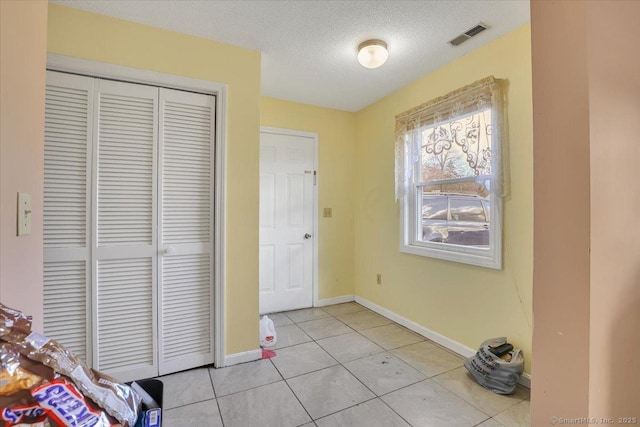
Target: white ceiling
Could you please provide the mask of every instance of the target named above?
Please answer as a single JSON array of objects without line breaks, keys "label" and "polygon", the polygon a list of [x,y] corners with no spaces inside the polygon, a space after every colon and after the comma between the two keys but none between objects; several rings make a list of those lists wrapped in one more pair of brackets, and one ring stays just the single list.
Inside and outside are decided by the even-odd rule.
[{"label": "white ceiling", "polygon": [[[529,0],[470,1],[280,1],[160,0],[51,0],[59,4],[228,43],[262,52],[262,94],[266,96],[348,111],[357,111],[420,77],[529,22]],[[390,58],[380,69],[368,70],[356,62],[356,46],[370,37],[387,41]],[[452,47],[446,42],[480,22],[489,25],[489,29],[457,47]]]}]

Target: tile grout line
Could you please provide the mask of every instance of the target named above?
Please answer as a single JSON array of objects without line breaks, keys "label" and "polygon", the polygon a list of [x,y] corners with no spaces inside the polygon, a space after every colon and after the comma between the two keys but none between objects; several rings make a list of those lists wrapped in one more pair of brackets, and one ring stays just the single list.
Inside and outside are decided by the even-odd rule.
[{"label": "tile grout line", "polygon": [[[365,403],[372,400],[378,399],[387,407],[401,419],[411,426],[411,423],[403,417],[396,411],[392,408],[381,398],[384,395],[379,395],[372,390],[367,386],[352,372],[341,362],[339,362],[344,369],[348,371],[351,375],[359,381],[362,385],[373,393],[375,397],[359,404]],[[376,328],[376,325],[375,327],[356,330],[353,331],[365,339],[373,343],[382,349],[382,351],[376,353],[363,356],[359,358],[354,359],[344,363],[349,363],[358,360],[364,359],[364,358],[383,353],[388,353],[395,357],[399,360],[415,369],[414,367],[405,362],[377,343],[361,333],[361,331]],[[421,381],[405,386],[405,387],[409,387],[411,385],[416,384]],[[391,324],[397,324],[393,320]],[[382,325],[377,327],[382,327],[387,325]],[[409,346],[414,344],[408,344]],[[388,392],[390,393],[394,391]]]},{"label": "tile grout line", "polygon": [[[314,343],[315,343],[324,351],[337,361],[339,366],[344,369],[364,387],[372,393],[374,397],[354,405],[344,408],[340,410],[316,419],[311,418],[314,422],[321,419],[329,416],[346,410],[360,405],[373,400],[378,399],[394,413],[397,415],[411,427],[411,424],[386,403],[381,397],[385,395],[393,392],[410,386],[429,379],[425,375],[425,379],[416,382],[405,386],[400,388],[396,390],[391,391],[382,395],[379,395],[372,390],[366,385],[341,362],[336,359],[330,354],[314,339],[311,337]],[[405,362],[401,359],[389,352],[389,350],[385,349],[381,346],[373,341],[369,338],[360,333],[360,330],[353,329],[353,331],[361,336],[379,346],[383,351],[372,354],[375,355],[380,354],[386,352],[395,357],[403,363],[404,363],[411,367],[417,371],[417,369]],[[371,353],[370,355],[366,355],[362,357],[354,359],[344,363],[348,363],[368,357],[372,356]],[[336,365],[324,368],[314,371],[308,373],[318,372],[323,369],[327,369]],[[387,326],[385,325],[376,326],[370,328],[360,329],[363,330],[372,329],[376,327]],[[333,316],[332,317],[351,328],[350,326],[338,319]],[[396,324],[392,320],[390,324]],[[333,338],[331,337],[325,337],[324,339],[329,338]],[[407,345],[408,346],[416,343],[412,343]],[[288,385],[287,379],[284,380]],[[345,335],[345,334],[336,335],[336,336]],[[295,391],[291,390],[294,394],[295,396]],[[298,376],[306,375],[307,374],[302,374]],[[303,407],[304,409],[304,405],[300,402]],[[402,348],[401,346],[397,348]],[[418,372],[422,374],[419,370]],[[294,322],[294,324],[298,324]]]},{"label": "tile grout line", "polygon": [[[470,405],[477,409],[491,418],[511,408],[516,405],[521,403],[528,399],[519,399],[515,402],[514,402],[506,408],[495,415],[491,415],[481,408],[480,408],[463,396],[459,394],[445,385],[435,381],[434,382],[447,390],[452,393],[466,402]],[[455,370],[460,369],[460,367],[458,367],[441,373],[434,376],[429,379],[431,379],[442,376]]]},{"label": "tile grout line", "polygon": [[331,416],[336,414],[347,410],[361,405],[375,400],[381,400],[374,392],[374,397],[371,398],[361,402],[344,408],[339,410],[322,416],[313,420],[314,422]]},{"label": "tile grout line", "polygon": [[276,370],[283,379],[283,381],[289,389],[296,399],[305,412],[309,417],[309,418],[314,424],[315,425],[314,419],[313,418],[307,409],[300,400],[299,398],[288,382],[284,377],[273,361],[269,359]]},{"label": "tile grout line", "polygon": [[[334,414],[354,407],[374,399],[379,398],[379,396],[368,387],[357,377],[339,361],[329,353],[312,337],[310,337],[316,345],[326,353],[337,362],[337,365],[334,365],[299,375],[298,377],[304,375],[309,374],[314,372],[318,372],[322,370],[337,366],[341,366],[345,370],[362,385],[365,389],[369,391],[373,394],[372,398],[354,405],[343,408],[338,411],[331,413],[319,418],[315,419],[309,414],[315,425],[315,421],[320,419]],[[351,327],[339,319],[323,310],[326,313],[332,318],[337,320],[351,329]],[[302,406],[306,410],[298,398],[292,388],[292,391]],[[336,336],[346,335],[346,333],[338,335]],[[332,338],[330,337],[326,337],[321,339]],[[352,330],[356,333],[359,331]],[[288,384],[287,378],[285,381]]]},{"label": "tile grout line", "polygon": [[401,415],[385,401],[380,397],[378,397],[383,404],[387,407],[394,413],[408,424],[408,425],[413,427],[413,425],[406,419]]},{"label": "tile grout line", "polygon": [[218,409],[218,413],[223,427],[224,427],[225,423],[220,406],[219,398],[218,397],[211,373],[211,369],[208,369],[208,372],[212,388],[213,389],[216,402],[216,405]]},{"label": "tile grout line", "polygon": [[[271,357],[267,360],[269,360],[274,368],[280,376],[280,379],[270,382],[256,386],[245,389],[240,390],[225,394],[218,397],[216,393],[216,399],[224,398],[261,387],[274,384],[281,381],[285,380],[283,376],[271,361]],[[233,368],[233,366],[239,366],[245,364],[255,363],[264,360],[268,359],[259,359],[251,362],[247,362],[237,365],[233,365],[229,367],[222,368],[222,369],[229,368]],[[214,394],[215,392],[215,386],[214,388]]]},{"label": "tile grout line", "polygon": [[[380,395],[377,394],[363,383],[362,381],[341,362],[338,363],[345,369],[364,386],[369,390],[388,407],[402,419],[410,425],[412,425],[385,402],[382,397],[392,393],[414,385],[424,381],[431,380],[436,377],[460,368],[459,366],[432,376],[428,377],[408,362],[393,354],[390,350],[396,350],[423,342],[432,342],[428,338],[424,337],[409,330],[398,324],[392,320],[387,318],[391,323],[384,325],[375,326],[370,328],[365,328],[354,331],[364,338],[383,348],[384,351],[364,356],[345,363],[348,363],[385,352],[396,358],[426,377],[422,380],[418,381]],[[394,325],[406,330],[412,334],[423,339],[423,340],[416,343],[411,343],[403,346],[387,349],[374,341],[370,338],[361,333],[361,331],[387,326],[390,325]],[[451,393],[464,401],[474,408],[487,416],[488,418],[479,423],[494,418],[476,406],[445,386],[434,381],[432,382],[444,388]],[[520,403],[520,400],[513,405]],[[319,344],[318,344],[321,348],[323,347]]]}]

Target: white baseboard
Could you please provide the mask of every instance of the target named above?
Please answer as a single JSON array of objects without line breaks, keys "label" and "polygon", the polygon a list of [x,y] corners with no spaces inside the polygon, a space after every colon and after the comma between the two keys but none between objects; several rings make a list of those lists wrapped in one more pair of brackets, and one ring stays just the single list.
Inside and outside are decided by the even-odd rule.
[{"label": "white baseboard", "polygon": [[319,307],[330,305],[338,304],[342,303],[353,302],[355,299],[354,295],[345,295],[337,297],[322,299],[318,300],[317,305]]},{"label": "white baseboard", "polygon": [[[473,349],[425,327],[400,315],[359,296],[355,296],[355,302],[356,302],[385,317],[417,333],[466,358],[474,356],[477,351]],[[525,372],[520,378],[520,384],[528,388],[531,386],[531,375]]]},{"label": "white baseboard", "polygon": [[520,378],[520,380],[519,382],[521,385],[530,389],[531,387],[531,375],[528,373],[523,373]]},{"label": "white baseboard", "polygon": [[405,327],[425,337],[466,358],[473,356],[476,352],[476,350],[459,343],[447,337],[418,324],[372,302],[358,296],[356,296],[355,301],[377,313],[384,316]]},{"label": "white baseboard", "polygon": [[254,350],[243,352],[226,355],[224,361],[224,367],[252,361],[258,360],[262,358],[262,348]]}]

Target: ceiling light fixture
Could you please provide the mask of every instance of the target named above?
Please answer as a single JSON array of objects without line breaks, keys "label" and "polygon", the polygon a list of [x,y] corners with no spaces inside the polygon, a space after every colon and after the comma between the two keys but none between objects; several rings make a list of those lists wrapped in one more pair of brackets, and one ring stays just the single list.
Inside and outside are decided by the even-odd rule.
[{"label": "ceiling light fixture", "polygon": [[363,67],[371,69],[379,67],[385,63],[389,56],[387,45],[384,41],[376,39],[372,39],[362,42],[358,47],[358,53],[357,57],[358,61]]}]

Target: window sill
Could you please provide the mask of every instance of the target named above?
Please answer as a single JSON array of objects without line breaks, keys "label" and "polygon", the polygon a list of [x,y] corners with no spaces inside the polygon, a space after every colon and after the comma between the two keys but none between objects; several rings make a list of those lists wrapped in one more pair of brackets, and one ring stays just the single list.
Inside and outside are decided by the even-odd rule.
[{"label": "window sill", "polygon": [[480,249],[472,248],[467,248],[451,245],[451,247],[446,249],[442,249],[435,247],[420,246],[404,243],[400,245],[400,252],[415,255],[439,259],[466,264],[495,269],[502,269],[501,255],[490,249],[485,251]]}]

